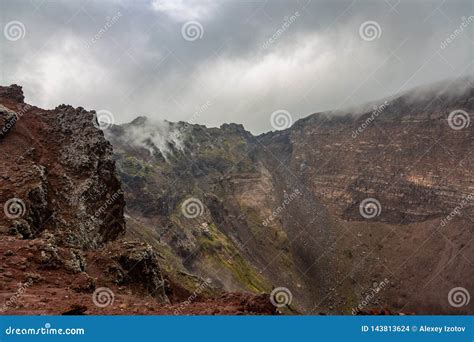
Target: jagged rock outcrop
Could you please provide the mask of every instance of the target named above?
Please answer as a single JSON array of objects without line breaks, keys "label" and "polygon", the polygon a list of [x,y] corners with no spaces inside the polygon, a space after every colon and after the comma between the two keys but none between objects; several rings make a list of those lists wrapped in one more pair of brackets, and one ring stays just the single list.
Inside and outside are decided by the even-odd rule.
[{"label": "jagged rock outcrop", "polygon": [[15,125],[17,118],[17,117],[16,113],[1,105],[0,106],[0,139],[2,139],[11,129]]},{"label": "jagged rock outcrop", "polygon": [[163,276],[158,257],[156,253],[151,246],[143,242],[133,241],[114,246],[108,249],[108,253],[111,254],[111,258],[117,262],[120,266],[120,273],[118,276],[117,282],[121,284],[135,284],[144,288],[149,293],[155,297],[161,302],[168,302],[167,293],[170,293],[169,285]]},{"label": "jagged rock outcrop", "polygon": [[0,201],[4,207],[6,215],[0,216],[0,227],[12,233],[17,233],[26,238],[32,238],[47,230],[58,236],[61,243],[80,248],[95,248],[124,234],[125,225],[123,214],[124,201],[120,183],[115,174],[115,167],[112,157],[112,147],[104,138],[102,132],[94,126],[94,112],[88,112],[83,109],[62,105],[52,110],[43,110],[24,103],[21,86],[0,87],[0,98],[4,137],[0,142],[0,148],[4,157],[0,162],[2,171],[2,187],[0,187]]}]

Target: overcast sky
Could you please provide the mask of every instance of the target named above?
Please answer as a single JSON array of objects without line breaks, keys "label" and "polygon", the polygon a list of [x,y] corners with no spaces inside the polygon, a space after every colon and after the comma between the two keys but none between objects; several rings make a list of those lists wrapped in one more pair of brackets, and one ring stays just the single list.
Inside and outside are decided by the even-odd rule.
[{"label": "overcast sky", "polygon": [[377,99],[423,84],[474,73],[474,16],[473,1],[400,1],[396,0],[360,1],[245,1],[145,0],[141,1],[109,0],[85,1],[1,0],[0,17],[3,34],[0,38],[0,83],[5,86],[14,83],[22,85],[28,102],[46,108],[53,108],[61,103],[112,112],[116,123],[127,122],[140,115],[173,121],[179,120],[215,126],[228,122],[242,123],[249,130],[256,133],[272,130],[271,114],[279,109],[289,112],[293,122],[314,112],[342,108]]}]

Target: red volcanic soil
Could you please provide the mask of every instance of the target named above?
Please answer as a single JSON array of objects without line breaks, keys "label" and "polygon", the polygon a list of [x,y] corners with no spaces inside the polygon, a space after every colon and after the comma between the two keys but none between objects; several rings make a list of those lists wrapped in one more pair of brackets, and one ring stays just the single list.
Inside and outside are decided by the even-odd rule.
[{"label": "red volcanic soil", "polygon": [[[165,304],[161,303],[151,296],[144,294],[141,290],[114,284],[112,280],[103,275],[104,262],[108,258],[101,252],[87,252],[84,257],[89,266],[88,273],[73,273],[62,268],[54,269],[45,269],[42,265],[41,251],[46,243],[43,239],[24,240],[9,236],[1,236],[0,243],[0,282],[2,289],[0,296],[1,314],[14,315],[37,314],[44,315],[73,314],[110,315],[129,314],[146,315],[152,314],[163,315],[209,315],[276,314],[275,309],[269,301],[267,294],[255,295],[244,293],[228,293],[214,299],[205,299],[199,298],[193,301],[190,297],[180,302]],[[94,288],[107,287],[113,292],[113,301],[104,299],[99,304],[111,303],[103,308],[94,304]],[[14,303],[10,305],[4,305],[10,301]]]}]

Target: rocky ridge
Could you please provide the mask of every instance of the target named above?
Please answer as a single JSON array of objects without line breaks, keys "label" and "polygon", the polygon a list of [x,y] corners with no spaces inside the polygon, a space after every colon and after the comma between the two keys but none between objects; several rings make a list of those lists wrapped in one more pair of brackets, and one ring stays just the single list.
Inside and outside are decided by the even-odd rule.
[{"label": "rocky ridge", "polygon": [[[154,246],[127,232],[124,211],[125,203],[121,183],[116,174],[112,147],[98,127],[95,112],[62,104],[52,110],[44,110],[25,103],[21,87],[13,85],[8,87],[0,87],[0,147],[3,157],[0,162],[1,175],[0,200],[2,211],[0,218],[0,273],[2,313],[13,314],[73,314],[150,313],[171,314],[177,312],[184,314],[202,312],[217,314],[228,313],[275,313],[269,301],[255,295],[238,293],[226,297],[211,283],[200,289],[205,280],[175,268]],[[192,300],[184,306],[179,304],[192,296]],[[214,306],[212,312],[204,308]]]}]

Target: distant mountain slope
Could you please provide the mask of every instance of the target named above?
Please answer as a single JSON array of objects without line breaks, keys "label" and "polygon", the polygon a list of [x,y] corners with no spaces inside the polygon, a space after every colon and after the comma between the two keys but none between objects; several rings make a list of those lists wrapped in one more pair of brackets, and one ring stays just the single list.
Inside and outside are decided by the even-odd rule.
[{"label": "distant mountain slope", "polygon": [[[253,136],[240,125],[233,124],[212,128],[184,123],[156,123],[141,117],[127,125],[115,126],[104,132],[114,147],[119,176],[123,182],[129,218],[128,223],[136,234],[146,233],[149,240],[170,253],[172,258],[190,272],[211,279],[226,290],[268,291],[276,287],[287,287],[293,296],[292,308],[308,313],[351,313],[372,292],[374,284],[389,283],[364,305],[364,309],[385,307],[395,311],[423,313],[473,313],[473,303],[457,309],[448,304],[448,291],[455,286],[474,290],[474,250],[472,239],[473,202],[465,199],[474,192],[473,126],[474,94],[471,78],[419,89],[382,101],[370,110],[359,113],[318,113],[298,121],[290,129]],[[462,203],[462,214],[443,222]],[[191,215],[185,208],[197,209]]]}]

